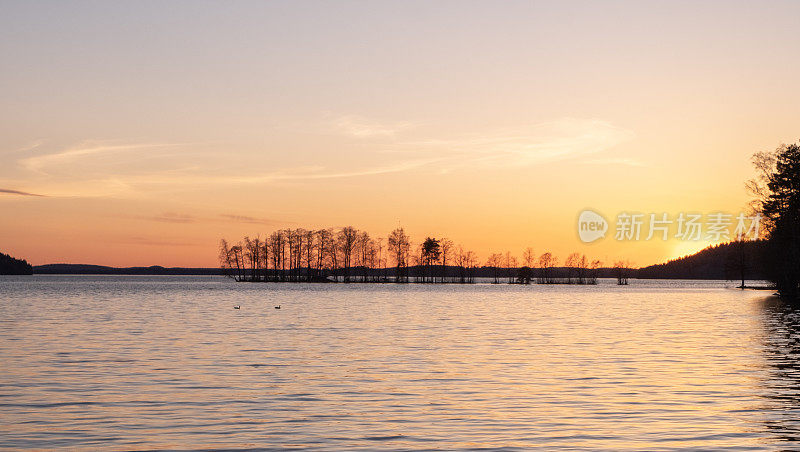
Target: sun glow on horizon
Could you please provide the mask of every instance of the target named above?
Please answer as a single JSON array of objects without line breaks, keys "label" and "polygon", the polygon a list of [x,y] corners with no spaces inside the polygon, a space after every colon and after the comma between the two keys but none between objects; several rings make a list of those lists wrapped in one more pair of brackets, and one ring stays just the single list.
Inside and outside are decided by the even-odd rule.
[{"label": "sun glow on horizon", "polygon": [[673,247],[670,255],[667,260],[674,260],[694,254],[708,247],[725,243],[725,241],[714,241],[700,240],[698,241],[677,241]]}]

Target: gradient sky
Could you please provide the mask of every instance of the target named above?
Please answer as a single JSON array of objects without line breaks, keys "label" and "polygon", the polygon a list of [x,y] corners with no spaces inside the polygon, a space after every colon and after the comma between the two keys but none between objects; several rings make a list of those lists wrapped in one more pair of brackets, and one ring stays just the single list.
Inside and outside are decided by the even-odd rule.
[{"label": "gradient sky", "polygon": [[575,250],[607,261],[625,257],[640,266],[662,261],[706,245],[659,241],[623,243],[607,238],[587,246],[578,240],[575,223],[579,211],[589,207],[612,219],[619,212],[741,212],[748,199],[742,183],[751,176],[750,154],[800,139],[800,42],[797,32],[800,2],[641,2],[412,2],[146,2],[0,2],[0,250],[38,264],[64,262],[115,265],[215,266],[218,239],[269,233],[276,228],[354,225],[381,237],[400,224],[418,241],[426,235],[447,236],[486,257],[487,253],[531,247],[563,256]]}]

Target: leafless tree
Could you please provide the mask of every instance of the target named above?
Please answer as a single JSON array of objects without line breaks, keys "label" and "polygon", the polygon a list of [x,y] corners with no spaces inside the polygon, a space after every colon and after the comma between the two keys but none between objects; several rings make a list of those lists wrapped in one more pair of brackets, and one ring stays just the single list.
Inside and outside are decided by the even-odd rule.
[{"label": "leafless tree", "polygon": [[617,285],[628,285],[628,282],[630,270],[630,266],[629,262],[621,260],[615,261],[614,267],[615,273],[617,280]]},{"label": "leafless tree", "polygon": [[281,230],[272,233],[269,238],[269,248],[271,255],[272,265],[275,272],[276,280],[285,281],[285,249],[286,247],[285,232]]},{"label": "leafless tree", "polygon": [[220,243],[219,259],[221,268],[224,274],[232,278],[236,281],[240,281],[244,280],[244,275],[242,259],[241,245],[229,246],[226,240],[222,239]]},{"label": "leafless tree", "polygon": [[514,283],[515,279],[516,271],[518,265],[517,262],[517,258],[510,253],[508,250],[505,254],[503,262],[505,269],[507,279],[509,284]]},{"label": "leafless tree", "polygon": [[327,264],[330,260],[330,253],[333,247],[333,232],[329,229],[320,229],[315,232],[316,268],[321,277]]},{"label": "leafless tree", "polygon": [[579,279],[580,254],[576,252],[568,255],[565,261],[565,265],[567,268],[567,283],[577,283]]},{"label": "leafless tree", "polygon": [[545,252],[539,257],[540,276],[538,280],[539,283],[550,284],[555,282],[553,275],[553,268],[557,265],[558,259],[549,252]]},{"label": "leafless tree", "polygon": [[344,271],[344,282],[350,282],[350,276],[351,262],[358,234],[358,232],[353,226],[346,226],[340,230],[337,236],[337,244],[341,254],[342,260],[342,264]]},{"label": "leafless tree", "polygon": [[499,276],[500,268],[502,265],[503,258],[502,254],[498,253],[493,253],[487,258],[486,266],[492,269],[494,278],[493,284],[499,284]]},{"label": "leafless tree", "polygon": [[528,247],[523,251],[523,255],[522,257],[523,261],[523,265],[528,267],[532,269],[536,264],[536,256],[532,247]]},{"label": "leafless tree", "polygon": [[396,265],[396,282],[400,282],[407,281],[406,269],[408,264],[408,256],[410,248],[410,241],[408,236],[405,232],[403,228],[397,228],[390,233],[388,240],[388,246],[389,250],[393,255]]},{"label": "leafless tree", "polygon": [[441,269],[440,282],[446,282],[448,268],[447,267],[448,263],[452,260],[453,256],[454,244],[449,238],[443,238],[439,240],[440,249]]}]

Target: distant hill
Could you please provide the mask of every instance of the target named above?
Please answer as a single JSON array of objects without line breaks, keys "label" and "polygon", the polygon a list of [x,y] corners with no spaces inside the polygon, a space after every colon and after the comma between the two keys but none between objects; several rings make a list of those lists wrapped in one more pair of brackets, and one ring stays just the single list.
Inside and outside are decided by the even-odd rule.
[{"label": "distant hill", "polygon": [[635,274],[637,278],[644,279],[723,279],[736,280],[740,278],[740,268],[744,268],[745,280],[760,280],[767,279],[764,265],[763,265],[767,242],[763,240],[740,243],[729,243],[712,246],[704,249],[692,255],[672,260],[662,264],[653,265],[638,269]]},{"label": "distant hill", "polygon": [[218,268],[191,268],[152,266],[148,267],[127,267],[121,268],[95,265],[81,264],[48,264],[33,267],[33,273],[38,274],[88,274],[111,275],[221,275],[221,270]]},{"label": "distant hill", "polygon": [[27,261],[14,258],[6,254],[0,253],[0,275],[29,275],[33,273],[33,268]]}]

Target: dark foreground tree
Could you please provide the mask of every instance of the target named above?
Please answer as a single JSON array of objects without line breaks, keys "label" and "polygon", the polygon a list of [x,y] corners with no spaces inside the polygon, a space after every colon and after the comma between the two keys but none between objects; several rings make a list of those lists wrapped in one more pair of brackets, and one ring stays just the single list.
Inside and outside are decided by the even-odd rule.
[{"label": "dark foreground tree", "polygon": [[756,207],[764,217],[767,231],[769,252],[768,271],[781,296],[794,301],[798,301],[800,278],[800,146],[796,144],[782,146],[772,153],[759,153],[754,156],[754,163],[761,174],[758,179],[751,181],[751,190],[756,196]]}]

